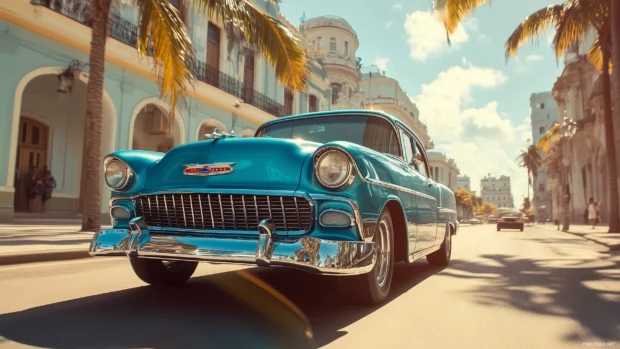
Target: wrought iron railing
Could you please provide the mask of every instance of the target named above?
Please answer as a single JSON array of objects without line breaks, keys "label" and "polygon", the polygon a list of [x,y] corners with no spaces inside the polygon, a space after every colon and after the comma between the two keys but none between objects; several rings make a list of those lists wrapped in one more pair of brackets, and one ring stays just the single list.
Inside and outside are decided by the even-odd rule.
[{"label": "wrought iron railing", "polygon": [[[283,116],[283,105],[259,92],[255,91],[252,87],[245,87],[243,83],[235,78],[220,71],[218,68],[210,66],[199,60],[195,59],[190,59],[190,66],[193,73],[198,80],[213,86],[238,98],[241,100],[277,117]],[[92,21],[90,6],[86,1],[74,0],[30,0],[31,4],[43,6],[85,25],[91,27]],[[138,31],[138,27],[134,24],[124,19],[117,13],[111,13],[110,17],[109,32],[109,36],[123,43],[135,48],[137,45]],[[147,50],[147,55],[152,55],[152,45]]]}]

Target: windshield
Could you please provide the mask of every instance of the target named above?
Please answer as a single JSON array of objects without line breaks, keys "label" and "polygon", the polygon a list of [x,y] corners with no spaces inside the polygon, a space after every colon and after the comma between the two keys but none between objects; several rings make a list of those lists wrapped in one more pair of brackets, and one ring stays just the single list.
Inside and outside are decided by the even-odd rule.
[{"label": "windshield", "polygon": [[502,217],[503,216],[520,216],[521,214],[518,210],[512,209],[504,210],[500,209],[498,213],[498,216]]},{"label": "windshield", "polygon": [[389,121],[377,116],[355,115],[343,115],[341,116],[331,116],[295,119],[270,125],[263,128],[257,136],[259,137],[296,139],[321,143],[326,143],[334,141],[345,141],[361,145],[377,151],[399,157],[401,156],[398,140],[394,128]]}]

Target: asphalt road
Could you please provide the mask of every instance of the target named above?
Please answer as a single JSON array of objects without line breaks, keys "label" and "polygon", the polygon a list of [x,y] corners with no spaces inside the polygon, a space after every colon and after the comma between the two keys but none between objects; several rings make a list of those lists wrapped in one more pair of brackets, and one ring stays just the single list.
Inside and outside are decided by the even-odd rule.
[{"label": "asphalt road", "polygon": [[27,347],[73,348],[302,348],[306,343],[304,333],[307,319],[313,332],[313,346],[335,348],[565,348],[604,345],[620,348],[620,254],[604,252],[603,247],[569,234],[527,227],[525,231],[495,231],[492,225],[464,227],[455,238],[452,264],[446,269],[431,267],[423,259],[412,265],[396,265],[390,301],[378,308],[366,308],[348,304],[339,298],[332,278],[315,276],[280,268],[242,268],[219,265],[201,264],[194,278],[185,287],[163,290],[147,287],[134,276],[127,260],[103,258],[6,267],[0,268],[0,348]]}]

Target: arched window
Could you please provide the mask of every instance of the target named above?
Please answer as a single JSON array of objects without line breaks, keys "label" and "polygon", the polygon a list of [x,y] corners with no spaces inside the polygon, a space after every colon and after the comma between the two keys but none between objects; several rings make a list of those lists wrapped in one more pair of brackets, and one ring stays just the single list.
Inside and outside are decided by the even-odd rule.
[{"label": "arched window", "polygon": [[336,52],[336,39],[333,37],[331,37],[330,40],[330,51],[332,52]]},{"label": "arched window", "polygon": [[348,43],[349,42],[345,41],[344,46],[345,56],[349,57],[347,56],[349,56],[349,52],[348,50],[349,48]]}]

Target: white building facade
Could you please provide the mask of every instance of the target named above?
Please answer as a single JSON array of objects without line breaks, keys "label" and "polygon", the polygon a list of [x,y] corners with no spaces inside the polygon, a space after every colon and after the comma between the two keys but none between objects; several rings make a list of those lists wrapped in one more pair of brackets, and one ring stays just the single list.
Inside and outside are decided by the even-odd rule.
[{"label": "white building facade", "polygon": [[[537,145],[542,136],[557,122],[557,105],[551,91],[547,92],[533,93],[530,98],[531,115],[530,116],[532,128],[532,144]],[[532,202],[532,206],[535,216],[541,219],[551,219],[553,215],[552,191],[549,187],[549,182],[547,176],[545,163],[538,169],[537,177],[533,179],[532,190],[533,197]]]},{"label": "white building facade", "polygon": [[437,151],[427,151],[427,154],[430,171],[430,175],[433,180],[446,186],[453,191],[455,191],[458,185],[457,178],[460,173],[454,159],[447,158],[445,154]]},{"label": "white building facade", "polygon": [[457,188],[463,189],[468,191],[471,192],[471,182],[470,177],[465,175],[466,176],[458,176],[457,179]]},{"label": "white building facade", "polygon": [[599,204],[601,221],[605,223],[608,218],[609,209],[607,161],[601,73],[587,60],[587,51],[597,37],[593,31],[582,41],[577,43],[565,56],[565,68],[553,87],[552,92],[558,106],[557,121],[561,123],[565,116],[575,123],[576,131],[574,136],[557,144],[551,153],[557,154],[552,160],[555,166],[549,166],[547,173],[553,193],[553,218],[562,220],[562,210],[563,190],[568,189],[570,196],[568,207],[572,223],[584,224],[584,213],[590,196]]},{"label": "white building facade", "polygon": [[498,208],[514,208],[514,202],[511,190],[511,181],[510,176],[491,177],[489,173],[489,175],[481,179],[480,187],[482,199],[484,203],[489,203],[494,205]]}]

